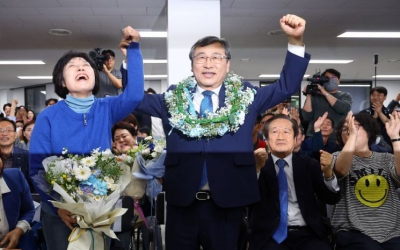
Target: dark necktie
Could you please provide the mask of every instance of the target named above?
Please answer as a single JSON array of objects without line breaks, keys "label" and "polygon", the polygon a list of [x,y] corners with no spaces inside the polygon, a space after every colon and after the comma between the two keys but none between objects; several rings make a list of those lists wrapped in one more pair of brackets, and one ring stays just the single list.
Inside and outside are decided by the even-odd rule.
[{"label": "dark necktie", "polygon": [[278,227],[273,236],[273,239],[279,244],[284,241],[287,237],[287,228],[288,224],[287,224],[288,202],[288,187],[286,175],[284,170],[285,164],[286,166],[286,161],[282,159],[280,159],[276,162],[279,167],[278,179],[279,189],[280,211],[280,221]]},{"label": "dark necktie", "polygon": [[[201,102],[200,109],[200,115],[201,117],[205,117],[207,116],[207,112],[210,113],[214,112],[213,111],[213,109],[212,96],[213,92],[211,91],[206,90],[201,93],[205,96]],[[199,187],[200,190],[208,181],[207,176],[207,170],[206,163],[204,160],[202,175]]]}]

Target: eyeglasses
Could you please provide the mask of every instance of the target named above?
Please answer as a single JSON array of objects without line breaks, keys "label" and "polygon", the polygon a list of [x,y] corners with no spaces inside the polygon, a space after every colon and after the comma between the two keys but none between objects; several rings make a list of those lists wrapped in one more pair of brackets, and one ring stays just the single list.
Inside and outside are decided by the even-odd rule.
[{"label": "eyeglasses", "polygon": [[207,60],[209,58],[212,63],[216,64],[220,64],[222,61],[222,59],[231,59],[226,56],[218,55],[214,55],[210,57],[204,56],[206,55],[198,55],[194,57],[194,60],[196,64],[204,64]]},{"label": "eyeglasses", "polygon": [[13,129],[9,128],[5,129],[0,129],[0,133],[4,133],[9,134],[12,132],[15,132]]},{"label": "eyeglasses", "polygon": [[[341,130],[341,134],[344,134],[342,135],[347,134],[348,136],[349,132],[349,129],[350,131],[349,127],[343,127]],[[359,130],[359,127],[362,125],[358,124],[354,124],[357,130]]]}]

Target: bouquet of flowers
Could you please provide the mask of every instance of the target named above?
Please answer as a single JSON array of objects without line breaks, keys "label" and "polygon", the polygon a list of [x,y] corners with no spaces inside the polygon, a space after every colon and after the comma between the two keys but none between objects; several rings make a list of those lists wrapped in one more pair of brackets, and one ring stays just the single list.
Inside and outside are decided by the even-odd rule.
[{"label": "bouquet of flowers", "polygon": [[100,151],[96,149],[92,151],[90,156],[81,156],[68,154],[66,149],[61,156],[51,156],[42,161],[45,169],[45,180],[52,185],[54,191],[61,195],[63,201],[49,201],[56,207],[64,209],[69,211],[76,216],[78,227],[74,228],[69,238],[69,244],[68,249],[102,249],[104,246],[104,234],[112,238],[117,238],[110,226],[127,211],[123,208],[113,208],[122,193],[130,181],[130,167],[126,164],[133,160],[126,156],[119,157],[112,154],[110,150]]},{"label": "bouquet of flowers", "polygon": [[127,155],[135,159],[135,163],[138,167],[137,171],[132,174],[139,179],[146,180],[146,193],[150,200],[156,197],[162,190],[162,185],[158,179],[164,176],[165,170],[164,162],[166,155],[166,143],[165,139],[159,139],[155,140],[150,135],[141,141],[136,148],[133,148],[127,152]]}]

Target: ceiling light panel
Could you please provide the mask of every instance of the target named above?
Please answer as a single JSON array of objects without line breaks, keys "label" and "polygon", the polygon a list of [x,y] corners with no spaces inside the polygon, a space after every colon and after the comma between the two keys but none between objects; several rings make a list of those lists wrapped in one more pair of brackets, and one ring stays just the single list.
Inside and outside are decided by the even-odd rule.
[{"label": "ceiling light panel", "polygon": [[0,61],[0,65],[41,65],[46,64],[42,61],[35,61],[31,60],[33,61]]},{"label": "ceiling light panel", "polygon": [[52,79],[52,76],[18,76],[19,79],[28,80],[39,80],[37,79],[47,80]]},{"label": "ceiling light panel", "polygon": [[309,64],[347,64],[353,62],[353,60],[310,60]]},{"label": "ceiling light panel", "polygon": [[346,32],[338,36],[340,38],[400,38],[400,32]]}]

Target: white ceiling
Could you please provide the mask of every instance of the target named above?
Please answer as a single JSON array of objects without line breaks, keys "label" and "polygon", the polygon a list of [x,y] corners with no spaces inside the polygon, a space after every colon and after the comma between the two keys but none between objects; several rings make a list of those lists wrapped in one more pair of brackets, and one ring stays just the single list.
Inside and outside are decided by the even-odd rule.
[{"label": "white ceiling", "polygon": [[[296,14],[305,18],[307,22],[304,40],[307,52],[311,53],[313,59],[351,59],[355,61],[345,65],[326,65],[310,64],[306,74],[312,74],[318,69],[333,67],[342,72],[342,79],[370,79],[374,74],[373,54],[379,53],[378,74],[400,74],[400,61],[388,63],[388,60],[400,59],[400,39],[370,39],[336,38],[345,31],[400,31],[400,0],[237,0],[221,0],[221,35],[230,42],[232,49],[232,71],[249,79],[257,79],[260,74],[278,74],[283,64],[287,40],[286,36],[269,36],[268,32],[279,29],[279,18],[287,13]],[[121,36],[121,28],[129,25],[140,30],[147,29],[164,32],[167,28],[167,15],[166,0],[0,0],[0,60],[42,60],[47,64],[26,66],[0,65],[0,89],[15,88],[35,85],[49,81],[41,80],[19,80],[17,75],[51,75],[55,62],[68,50],[88,51],[96,47],[113,49],[117,54],[117,62],[123,58],[117,47]],[[142,51],[145,59],[166,59],[166,38],[142,38]],[[167,74],[166,64],[145,64],[145,74]],[[53,28],[71,29],[73,35],[66,37],[49,35],[48,31]],[[239,58],[251,58],[250,62],[240,62]]]}]

